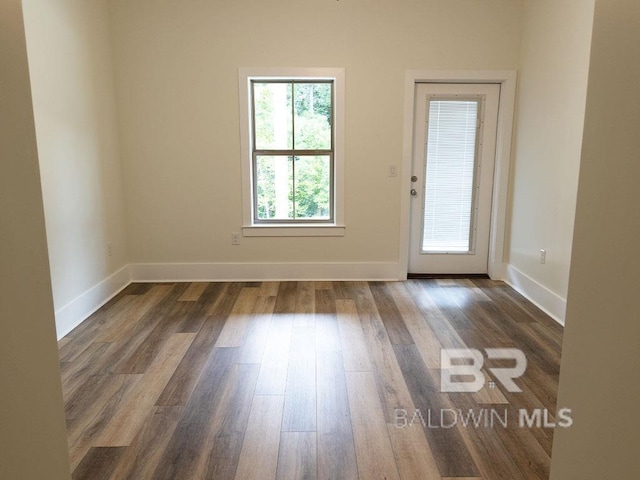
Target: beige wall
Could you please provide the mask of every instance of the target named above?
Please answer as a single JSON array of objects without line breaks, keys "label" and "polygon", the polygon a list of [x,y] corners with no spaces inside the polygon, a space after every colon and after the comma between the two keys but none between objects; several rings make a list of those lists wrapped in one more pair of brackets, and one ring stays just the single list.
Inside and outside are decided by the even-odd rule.
[{"label": "beige wall", "polygon": [[27,60],[21,5],[17,0],[0,0],[0,157],[2,172],[0,179],[0,479],[70,479],[59,367],[58,362],[45,230]]},{"label": "beige wall", "polygon": [[[399,253],[400,177],[388,178],[388,164],[401,164],[404,73],[406,69],[516,69],[518,64],[520,33],[520,1],[505,0],[403,0],[399,1],[365,0],[314,2],[303,0],[227,1],[178,2],[170,0],[111,1],[113,36],[131,259],[132,263],[199,262],[369,262],[397,262]],[[241,247],[231,247],[230,232],[238,231],[242,221],[240,148],[238,109],[238,66],[346,67],[346,236],[342,238],[243,238]]]},{"label": "beige wall", "polygon": [[568,302],[567,323],[564,339],[559,392],[559,406],[573,408],[575,423],[571,429],[557,431],[554,442],[551,479],[556,480],[572,480],[629,479],[638,477],[638,443],[640,428],[640,372],[639,365],[640,325],[638,311],[638,273],[640,269],[640,211],[638,207],[638,193],[640,138],[638,131],[640,123],[640,63],[636,62],[640,45],[640,4],[635,0],[597,0],[587,103]]},{"label": "beige wall", "polygon": [[[58,313],[65,306],[128,263],[124,215],[122,174],[119,155],[113,69],[109,32],[109,19],[106,0],[83,1],[71,0],[23,0],[37,137],[39,153],[55,308]],[[112,242],[112,256],[107,255],[107,242]]]},{"label": "beige wall", "polygon": [[[513,165],[510,241],[508,263],[562,299],[566,299],[569,272],[575,204],[582,137],[594,0],[524,0],[523,26],[516,134]],[[540,264],[540,249],[547,250],[546,264]]]}]

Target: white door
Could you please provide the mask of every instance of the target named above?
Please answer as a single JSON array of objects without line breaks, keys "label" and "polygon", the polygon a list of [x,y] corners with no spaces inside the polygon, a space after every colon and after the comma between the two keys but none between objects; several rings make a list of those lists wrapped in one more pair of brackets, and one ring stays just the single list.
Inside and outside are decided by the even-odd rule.
[{"label": "white door", "polygon": [[411,224],[408,273],[416,274],[482,274],[488,272],[488,262],[498,109],[499,105],[500,84],[417,84],[414,111],[414,137],[411,192]]}]

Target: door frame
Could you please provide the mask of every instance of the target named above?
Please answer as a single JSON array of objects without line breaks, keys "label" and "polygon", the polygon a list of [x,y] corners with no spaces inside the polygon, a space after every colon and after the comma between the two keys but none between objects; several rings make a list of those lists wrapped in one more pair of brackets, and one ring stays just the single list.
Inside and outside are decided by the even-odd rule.
[{"label": "door frame", "polygon": [[496,152],[494,172],[488,267],[488,276],[495,280],[504,280],[506,276],[506,263],[504,259],[508,205],[509,176],[511,159],[511,152],[515,107],[517,72],[513,70],[407,70],[405,76],[403,146],[400,193],[401,217],[400,221],[399,280],[407,280],[409,253],[409,230],[411,226],[410,218],[411,206],[409,192],[411,188],[410,175],[412,170],[413,152],[414,115],[416,83],[488,83],[501,85],[498,114]]}]

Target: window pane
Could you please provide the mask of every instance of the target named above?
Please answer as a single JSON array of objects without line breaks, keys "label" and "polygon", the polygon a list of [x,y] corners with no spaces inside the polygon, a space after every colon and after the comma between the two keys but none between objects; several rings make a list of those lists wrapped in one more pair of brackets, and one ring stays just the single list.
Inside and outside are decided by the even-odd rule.
[{"label": "window pane", "polygon": [[327,150],[332,148],[331,135],[332,109],[332,89],[330,83],[295,83],[294,87],[295,109],[295,149]]},{"label": "window pane", "polygon": [[295,210],[297,219],[330,219],[331,174],[330,161],[330,156],[325,155],[323,156],[299,156],[295,157]]},{"label": "window pane", "polygon": [[429,120],[427,136],[427,151],[423,241],[422,250],[426,252],[469,252],[472,246],[471,228],[476,147],[476,134],[479,103],[475,100],[431,100],[429,108]]},{"label": "window pane", "polygon": [[284,156],[258,156],[256,158],[256,193],[257,197],[256,216],[259,220],[277,219],[282,220],[293,218],[293,166],[292,157]]},{"label": "window pane", "polygon": [[254,94],[255,148],[259,150],[273,149],[278,150],[292,150],[292,83],[262,83],[254,82],[253,87]]}]

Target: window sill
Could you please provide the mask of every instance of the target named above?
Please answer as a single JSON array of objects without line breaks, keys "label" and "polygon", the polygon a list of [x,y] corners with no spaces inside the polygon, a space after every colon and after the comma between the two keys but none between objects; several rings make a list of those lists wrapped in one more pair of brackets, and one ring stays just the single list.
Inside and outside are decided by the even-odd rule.
[{"label": "window sill", "polygon": [[314,224],[302,225],[298,224],[294,225],[288,224],[271,224],[269,225],[255,225],[242,227],[243,236],[248,237],[340,237],[344,236],[346,227],[343,225],[322,225]]}]

